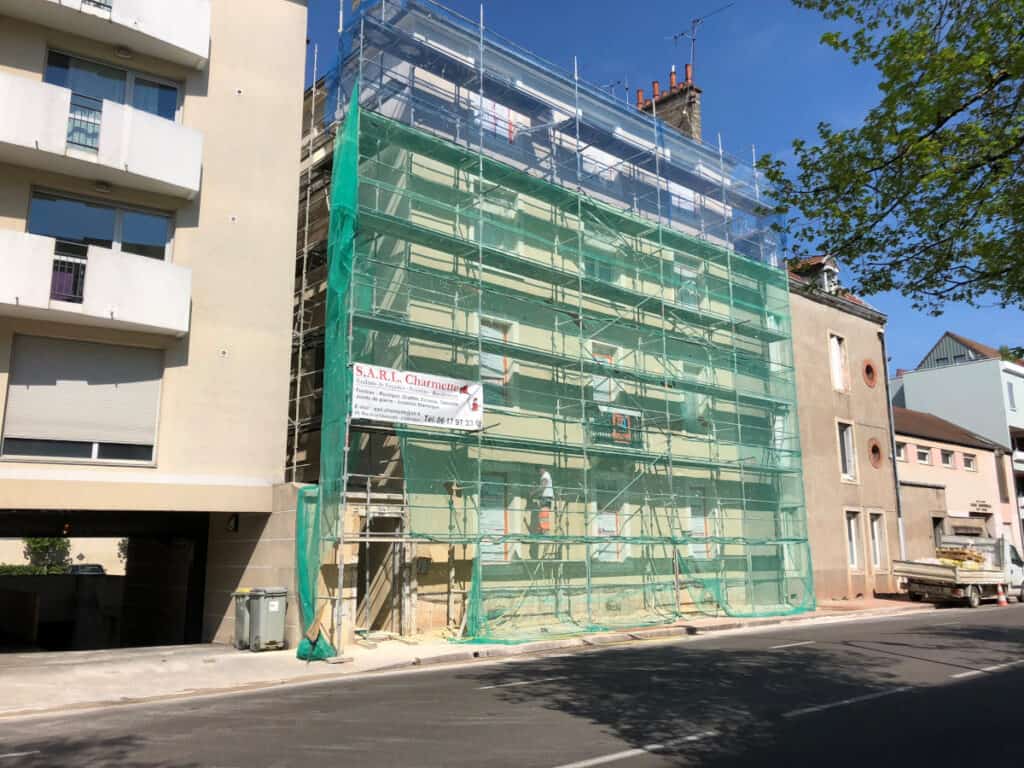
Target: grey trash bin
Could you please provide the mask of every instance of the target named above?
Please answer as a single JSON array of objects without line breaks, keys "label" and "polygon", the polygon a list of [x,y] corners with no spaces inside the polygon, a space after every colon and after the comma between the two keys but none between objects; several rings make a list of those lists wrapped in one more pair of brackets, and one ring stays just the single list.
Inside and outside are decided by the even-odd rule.
[{"label": "grey trash bin", "polygon": [[235,616],[234,647],[240,650],[249,648],[250,642],[250,611],[249,602],[253,591],[248,588],[240,588],[232,594],[235,601]]},{"label": "grey trash bin", "polygon": [[252,590],[249,603],[250,623],[249,646],[251,652],[285,648],[285,619],[287,603],[287,587],[266,587]]}]

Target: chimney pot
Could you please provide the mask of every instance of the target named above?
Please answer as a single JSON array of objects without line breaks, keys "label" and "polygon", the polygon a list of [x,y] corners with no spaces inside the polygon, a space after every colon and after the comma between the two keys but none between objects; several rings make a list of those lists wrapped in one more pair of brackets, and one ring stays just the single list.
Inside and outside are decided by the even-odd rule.
[{"label": "chimney pot", "polygon": [[652,81],[652,98],[656,100],[660,95],[660,85],[659,81],[655,80],[656,81]]},{"label": "chimney pot", "polygon": [[685,66],[685,81],[687,85],[692,85],[693,81],[692,76],[693,75],[692,68],[692,64],[688,63]]},{"label": "chimney pot", "polygon": [[672,65],[669,78],[669,84],[670,90],[674,90],[677,85],[677,81],[676,70],[675,65]]},{"label": "chimney pot", "polygon": [[644,105],[644,91],[642,88],[638,88],[636,92],[637,105],[637,109],[642,110]]}]

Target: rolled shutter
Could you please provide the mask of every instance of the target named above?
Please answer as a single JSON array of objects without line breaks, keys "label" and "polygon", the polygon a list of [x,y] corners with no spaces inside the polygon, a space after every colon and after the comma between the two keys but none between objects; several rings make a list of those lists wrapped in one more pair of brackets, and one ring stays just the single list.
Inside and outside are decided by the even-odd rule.
[{"label": "rolled shutter", "polygon": [[15,337],[5,416],[4,437],[13,438],[154,445],[159,404],[159,391],[163,370],[163,351],[20,335]]}]

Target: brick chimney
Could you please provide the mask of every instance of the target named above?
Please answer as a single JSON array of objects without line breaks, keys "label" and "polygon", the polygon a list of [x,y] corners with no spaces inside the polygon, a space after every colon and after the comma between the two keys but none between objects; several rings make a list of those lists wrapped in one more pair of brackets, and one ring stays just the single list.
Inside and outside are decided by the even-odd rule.
[{"label": "brick chimney", "polygon": [[673,64],[669,77],[669,87],[661,92],[659,85],[655,83],[655,92],[652,100],[644,100],[638,92],[638,109],[650,113],[656,111],[657,117],[677,129],[682,133],[698,141],[702,140],[701,125],[701,89],[694,84],[691,64],[686,64],[685,69],[685,79],[681,82],[677,81],[676,69]]}]

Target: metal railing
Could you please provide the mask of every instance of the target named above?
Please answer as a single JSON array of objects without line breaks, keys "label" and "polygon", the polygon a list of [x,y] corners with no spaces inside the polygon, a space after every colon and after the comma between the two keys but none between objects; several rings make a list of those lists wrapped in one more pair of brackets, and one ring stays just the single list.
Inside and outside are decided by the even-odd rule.
[{"label": "metal railing", "polygon": [[51,285],[51,300],[79,303],[83,302],[88,245],[63,241],[58,240],[55,245]]},{"label": "metal railing", "polygon": [[109,11],[112,11],[113,0],[82,0],[83,5],[89,6]]},{"label": "metal railing", "polygon": [[100,137],[102,110],[102,100],[72,92],[68,124],[67,141],[69,145],[92,150],[98,150]]}]

